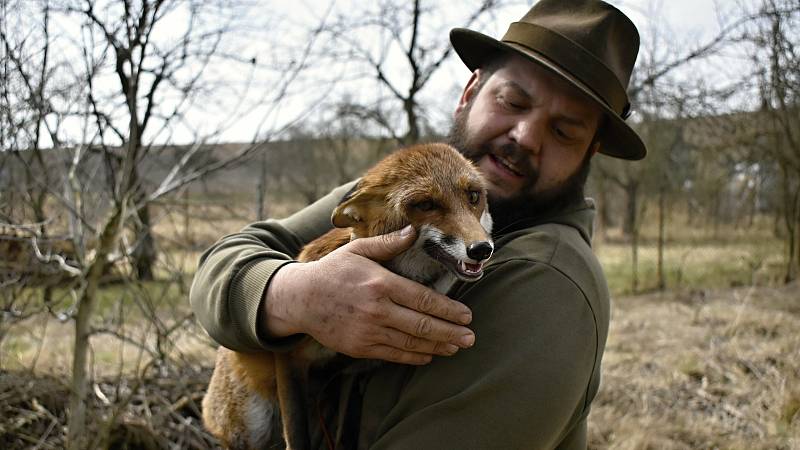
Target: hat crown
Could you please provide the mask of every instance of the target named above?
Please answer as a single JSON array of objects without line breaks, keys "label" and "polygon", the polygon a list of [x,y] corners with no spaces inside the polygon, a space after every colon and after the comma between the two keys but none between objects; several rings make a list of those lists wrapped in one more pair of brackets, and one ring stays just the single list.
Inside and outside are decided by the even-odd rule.
[{"label": "hat crown", "polygon": [[[519,22],[533,24],[559,34],[592,55],[614,73],[623,89],[627,89],[638,52],[640,41],[638,31],[629,18],[616,8],[604,2],[595,0],[541,0],[531,8]],[[539,50],[533,46],[532,50]]]}]

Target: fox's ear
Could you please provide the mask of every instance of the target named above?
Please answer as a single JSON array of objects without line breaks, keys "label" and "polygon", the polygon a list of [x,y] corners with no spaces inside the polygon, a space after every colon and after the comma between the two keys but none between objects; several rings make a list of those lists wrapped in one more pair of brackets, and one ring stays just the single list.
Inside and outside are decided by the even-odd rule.
[{"label": "fox's ear", "polygon": [[362,214],[359,210],[360,198],[364,196],[361,190],[361,182],[358,182],[342,199],[333,212],[331,217],[332,223],[335,227],[340,228],[352,227],[363,220]]},{"label": "fox's ear", "polygon": [[363,220],[361,214],[356,205],[351,204],[347,203],[338,205],[332,215],[332,222],[335,227],[340,228],[352,227]]}]

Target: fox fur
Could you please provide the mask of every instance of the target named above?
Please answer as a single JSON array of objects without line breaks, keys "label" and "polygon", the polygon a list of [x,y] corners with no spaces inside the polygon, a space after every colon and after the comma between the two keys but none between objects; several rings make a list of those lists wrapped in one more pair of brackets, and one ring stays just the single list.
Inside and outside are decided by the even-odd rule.
[{"label": "fox fur", "polygon": [[[370,169],[341,202],[332,214],[333,230],[304,246],[298,257],[299,262],[317,260],[354,239],[375,236],[398,230],[410,224],[417,230],[417,238],[413,246],[385,265],[392,271],[445,293],[457,280],[474,281],[480,278],[484,262],[490,257],[494,247],[491,238],[491,221],[486,202],[486,185],[478,170],[454,148],[444,144],[423,144],[395,151]],[[272,445],[281,445],[281,436],[288,450],[306,450],[310,447],[307,418],[307,377],[311,365],[326,364],[336,353],[307,336],[296,348],[287,353],[241,353],[220,347],[208,391],[203,401],[203,418],[206,428],[228,448],[237,449],[267,448]]]}]

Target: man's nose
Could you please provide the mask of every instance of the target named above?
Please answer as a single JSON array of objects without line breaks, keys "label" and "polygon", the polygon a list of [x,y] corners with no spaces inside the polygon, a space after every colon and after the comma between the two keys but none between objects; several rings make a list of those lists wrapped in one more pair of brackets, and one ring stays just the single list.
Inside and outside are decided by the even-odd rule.
[{"label": "man's nose", "polygon": [[523,148],[535,154],[539,153],[541,149],[541,139],[542,133],[541,126],[538,121],[532,118],[527,118],[525,120],[520,119],[513,125],[509,132],[509,138]]}]

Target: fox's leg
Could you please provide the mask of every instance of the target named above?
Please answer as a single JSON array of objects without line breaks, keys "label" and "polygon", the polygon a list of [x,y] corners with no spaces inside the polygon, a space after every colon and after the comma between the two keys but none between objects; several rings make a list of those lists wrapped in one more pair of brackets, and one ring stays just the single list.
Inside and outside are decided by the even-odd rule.
[{"label": "fox's leg", "polygon": [[287,353],[275,354],[277,387],[278,397],[284,436],[288,450],[310,450],[310,443],[306,407],[305,375],[302,370],[293,366]]},{"label": "fox's leg", "polygon": [[217,352],[215,368],[202,404],[204,423],[209,432],[219,439],[225,448],[232,450],[246,450],[267,448],[270,442],[277,439],[277,417],[278,411],[277,400],[274,390],[274,357],[271,353],[253,354],[242,354],[220,347]]},{"label": "fox's leg", "polygon": [[262,397],[261,395],[248,392],[248,396],[244,399],[246,412],[244,417],[245,427],[245,436],[240,437],[247,442],[246,449],[261,449],[268,448],[269,445],[276,436],[272,436],[278,432],[274,418],[278,413],[277,409],[278,405],[275,401]]}]

